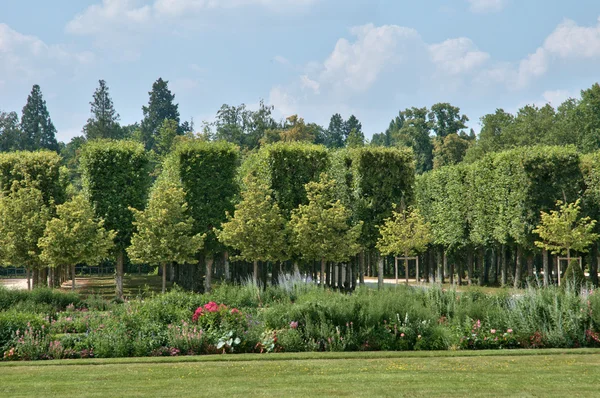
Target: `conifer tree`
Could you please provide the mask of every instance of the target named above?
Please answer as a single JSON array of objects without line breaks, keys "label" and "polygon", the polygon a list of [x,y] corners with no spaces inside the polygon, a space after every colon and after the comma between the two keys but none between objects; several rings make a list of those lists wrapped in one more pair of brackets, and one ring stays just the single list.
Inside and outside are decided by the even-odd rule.
[{"label": "conifer tree", "polygon": [[178,109],[178,104],[174,104],[175,95],[171,93],[168,87],[168,82],[160,78],[152,85],[152,91],[149,92],[149,105],[142,108],[144,117],[141,124],[141,137],[147,150],[155,149],[157,136],[162,125],[165,119],[176,121],[178,128],[178,133],[181,133],[179,125],[180,121],[180,115]]},{"label": "conifer tree", "polygon": [[113,102],[110,96],[108,86],[104,80],[99,80],[99,86],[94,93],[92,102],[90,102],[92,116],[88,120],[83,129],[86,139],[90,140],[99,138],[116,139],[122,138],[122,130],[118,122],[120,117],[114,108]]},{"label": "conifer tree", "polygon": [[49,150],[58,151],[58,143],[56,139],[56,130],[52,122],[47,109],[45,100],[43,98],[40,86],[36,84],[33,87],[31,93],[28,97],[27,102],[22,111],[21,125],[22,133],[20,149],[28,150],[49,149]]}]

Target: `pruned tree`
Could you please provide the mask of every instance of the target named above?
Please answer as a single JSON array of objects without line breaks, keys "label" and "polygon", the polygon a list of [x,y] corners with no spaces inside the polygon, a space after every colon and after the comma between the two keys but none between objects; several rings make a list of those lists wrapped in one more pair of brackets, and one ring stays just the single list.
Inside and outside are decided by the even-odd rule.
[{"label": "pruned tree", "polygon": [[116,231],[115,245],[116,257],[116,295],[121,299],[123,292],[124,258],[125,250],[130,243],[131,236],[133,232],[133,215],[129,208],[143,209],[146,202],[148,187],[150,181],[148,171],[149,164],[148,155],[140,143],[129,141],[96,140],[88,143],[82,148],[80,163],[83,189],[84,193],[93,206],[96,215],[105,220],[105,225],[107,229]]},{"label": "pruned tree", "polygon": [[256,284],[258,280],[258,261],[281,261],[287,258],[286,221],[273,197],[272,190],[268,188],[265,182],[257,179],[254,175],[250,174],[243,179],[245,188],[241,193],[242,200],[237,204],[233,215],[228,214],[227,221],[223,223],[220,231],[216,231],[218,239],[225,245],[231,247],[240,253],[237,257],[247,261],[253,262],[253,279]]},{"label": "pruned tree", "polygon": [[184,191],[180,185],[163,178],[157,181],[155,188],[151,192],[148,204],[145,210],[141,211],[134,208],[130,208],[134,216],[133,224],[136,229],[131,239],[131,245],[126,249],[131,260],[135,263],[145,263],[162,267],[162,293],[166,292],[166,266],[170,263],[196,263],[195,254],[202,249],[206,234],[193,233],[194,220],[189,214],[189,210]]},{"label": "pruned tree", "polygon": [[31,289],[29,275],[31,270],[43,266],[40,258],[41,250],[38,244],[39,239],[43,236],[46,224],[51,219],[51,212],[49,207],[45,202],[41,191],[28,181],[14,181],[9,193],[3,193],[0,199],[0,256],[4,264],[9,264],[17,266],[25,266],[27,271],[28,289]]},{"label": "pruned tree", "polygon": [[572,203],[565,203],[561,201],[557,201],[556,205],[559,210],[552,210],[548,213],[542,211],[540,224],[532,231],[541,238],[535,241],[536,246],[550,251],[554,254],[562,254],[567,256],[567,263],[571,264],[571,251],[583,252],[587,252],[589,247],[600,237],[600,235],[594,232],[596,221],[588,217],[580,218],[580,201],[579,199]]},{"label": "pruned tree", "polygon": [[335,189],[335,182],[323,173],[318,182],[310,182],[306,184],[306,189],[308,204],[300,206],[292,212],[291,219],[289,224],[291,232],[291,240],[294,250],[307,260],[321,260],[321,268],[320,283],[324,288],[326,262],[331,261],[337,263],[346,261],[360,251],[360,245],[358,241],[361,232],[362,222],[351,226],[350,221],[352,214],[340,201],[334,198]]},{"label": "pruned tree", "polygon": [[408,284],[408,257],[413,256],[425,250],[432,240],[432,236],[430,231],[431,227],[424,219],[417,208],[410,208],[406,210],[402,208],[396,209],[392,212],[392,216],[386,219],[383,225],[379,226],[380,237],[376,245],[381,254],[385,255],[404,256],[406,281]]},{"label": "pruned tree", "polygon": [[39,240],[38,245],[41,250],[41,259],[43,263],[51,267],[70,267],[72,275],[72,289],[75,289],[75,265],[83,263],[93,266],[109,256],[109,252],[113,248],[116,235],[115,231],[107,231],[104,227],[104,220],[97,219],[91,204],[82,194],[78,194],[68,201],[56,207],[56,218],[49,220],[46,224],[43,236]]}]

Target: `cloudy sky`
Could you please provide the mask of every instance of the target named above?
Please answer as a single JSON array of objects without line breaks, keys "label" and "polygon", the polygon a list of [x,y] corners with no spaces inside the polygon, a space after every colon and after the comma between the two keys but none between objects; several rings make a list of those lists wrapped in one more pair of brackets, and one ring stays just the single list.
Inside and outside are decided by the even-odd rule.
[{"label": "cloudy sky", "polygon": [[0,5],[0,111],[20,111],[33,84],[40,84],[60,140],[66,141],[78,134],[89,115],[89,102],[99,79],[106,79],[123,124],[139,121],[152,84],[159,76],[167,80],[179,103],[182,120],[210,121],[222,103],[255,105],[262,99],[275,106],[277,119],[296,113],[310,121],[326,125],[335,111],[346,117],[353,113],[362,121],[366,136],[383,131],[399,110],[412,106],[429,106],[437,102],[452,102],[471,118],[470,125],[478,131],[479,117],[501,107],[511,112],[528,103],[556,105],[597,81],[600,64],[600,3],[596,0],[559,1],[555,0],[143,0],[1,0]]}]

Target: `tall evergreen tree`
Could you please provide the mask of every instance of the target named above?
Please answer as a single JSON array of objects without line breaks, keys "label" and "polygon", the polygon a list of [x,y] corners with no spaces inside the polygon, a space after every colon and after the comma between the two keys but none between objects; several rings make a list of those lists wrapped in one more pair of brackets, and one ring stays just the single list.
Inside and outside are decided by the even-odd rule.
[{"label": "tall evergreen tree", "polygon": [[356,134],[360,135],[363,134],[362,129],[362,125],[358,119],[353,115],[352,114],[344,124],[344,142],[346,141],[348,137],[352,132],[354,130],[356,130]]},{"label": "tall evergreen tree", "polygon": [[324,144],[329,148],[340,148],[344,146],[345,136],[345,123],[342,117],[338,112],[331,117],[328,129],[326,130],[325,135]]},{"label": "tall evergreen tree", "polygon": [[122,138],[122,131],[118,122],[119,118],[119,114],[115,111],[112,99],[111,99],[108,88],[104,80],[99,80],[99,86],[94,93],[92,103],[90,101],[92,117],[89,118],[83,129],[85,136],[88,140],[101,138],[114,139],[118,139]]},{"label": "tall evergreen tree", "polygon": [[58,151],[58,143],[56,139],[56,130],[52,122],[47,109],[45,100],[43,98],[40,86],[36,84],[33,87],[31,93],[28,97],[27,102],[22,111],[21,125],[22,133],[20,148],[26,150],[48,149]]},{"label": "tall evergreen tree", "polygon": [[180,115],[178,109],[178,104],[174,103],[175,95],[171,93],[168,87],[168,82],[160,78],[153,84],[152,89],[149,93],[149,101],[148,106],[142,106],[144,118],[141,124],[141,138],[147,150],[154,149],[156,139],[159,133],[159,130],[165,119],[174,120],[178,126],[178,132],[181,133],[179,125],[180,121]]}]

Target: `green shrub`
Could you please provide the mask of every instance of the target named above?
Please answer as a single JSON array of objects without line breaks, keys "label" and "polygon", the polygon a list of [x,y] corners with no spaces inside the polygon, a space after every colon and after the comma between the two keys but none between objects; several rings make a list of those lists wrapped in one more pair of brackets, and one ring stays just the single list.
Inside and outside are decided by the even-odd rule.
[{"label": "green shrub", "polygon": [[10,310],[8,311],[0,312],[0,349],[5,349],[7,344],[11,341],[17,331],[23,332],[30,327],[34,330],[37,331],[41,330],[44,325],[45,328],[48,324],[41,315],[33,313],[21,312],[14,310]]},{"label": "green shrub", "polygon": [[573,289],[578,292],[586,283],[586,278],[583,270],[576,259],[571,261],[564,274],[564,286],[567,288]]}]

